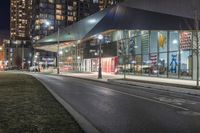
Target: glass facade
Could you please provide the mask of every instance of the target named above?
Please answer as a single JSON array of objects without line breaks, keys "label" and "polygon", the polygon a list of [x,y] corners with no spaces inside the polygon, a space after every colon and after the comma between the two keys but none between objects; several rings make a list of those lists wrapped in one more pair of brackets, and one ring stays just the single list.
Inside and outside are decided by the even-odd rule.
[{"label": "glass facade", "polygon": [[[105,72],[114,72],[118,74],[122,74],[125,72],[130,75],[159,77],[168,78],[191,79],[195,79],[194,72],[196,71],[196,67],[194,63],[196,62],[195,57],[193,50],[195,40],[193,31],[158,31],[154,30],[150,31],[144,30],[118,30],[109,32],[103,35],[105,37],[102,41],[102,61]],[[78,70],[95,72],[98,71],[98,49],[99,45],[97,40],[98,39],[94,38],[86,42],[79,44],[77,51],[81,51],[77,53],[79,58],[79,67],[82,67]],[[64,51],[75,51],[75,52],[69,54],[73,54],[73,56],[63,57],[63,62],[69,66],[75,65],[77,60],[75,56],[76,50],[67,50],[66,47]],[[112,69],[109,67],[112,63]],[[62,55],[65,56],[65,54]]]},{"label": "glass facade", "polygon": [[[161,77],[171,78],[192,79],[193,64],[192,43],[192,31],[129,31],[129,37],[125,39],[120,40],[117,42],[121,42],[123,40],[124,44],[123,45],[125,52],[128,56],[129,63],[126,62],[126,69],[128,70],[121,69],[118,71],[122,70],[128,72],[128,74],[148,76]],[[119,64],[124,66],[123,62],[124,58],[119,55]]]}]

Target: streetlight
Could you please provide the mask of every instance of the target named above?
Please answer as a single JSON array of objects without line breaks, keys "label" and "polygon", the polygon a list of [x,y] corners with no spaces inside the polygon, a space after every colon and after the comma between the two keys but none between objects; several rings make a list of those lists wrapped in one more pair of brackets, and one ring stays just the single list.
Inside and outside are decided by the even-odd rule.
[{"label": "streetlight", "polygon": [[29,67],[28,65],[29,68],[28,68],[30,72],[30,68],[31,61],[30,60],[28,61]]},{"label": "streetlight", "polygon": [[102,38],[103,40],[103,35],[99,34],[101,35],[98,35],[99,45],[99,66],[98,75],[98,79],[102,79],[102,70],[101,59],[102,55],[101,50],[102,52],[101,43]]},{"label": "streetlight", "polygon": [[46,36],[48,36],[48,32],[50,25],[51,27],[51,22],[47,20],[44,22],[44,23],[46,30]]},{"label": "streetlight", "polygon": [[59,51],[59,55],[63,55],[63,51]]},{"label": "streetlight", "polygon": [[45,24],[48,28],[49,27],[51,23],[48,21],[46,21]]},{"label": "streetlight", "polygon": [[57,38],[57,58],[56,62],[57,66],[57,74],[60,74],[59,61],[59,57],[60,45],[59,47],[60,43],[60,30],[58,25]]},{"label": "streetlight", "polygon": [[35,53],[37,54],[33,57],[35,57],[34,61],[35,59],[34,63],[36,64],[37,62],[38,66],[38,71],[40,71],[40,65],[39,67],[40,63],[40,60],[39,53]]},{"label": "streetlight", "polygon": [[[59,47],[60,43],[60,29],[58,24],[57,37],[57,54],[56,52],[57,56],[56,58],[58,59],[56,59],[57,69],[57,74],[60,74],[59,62],[59,58],[60,46]],[[45,24],[48,28],[51,24],[48,20],[45,22]]]},{"label": "streetlight", "polygon": [[[47,20],[46,19],[45,23],[44,23],[47,29],[46,30],[46,36],[48,36],[48,32],[50,25],[51,27],[51,22]],[[48,54],[46,57],[45,66],[46,71],[48,67]]]}]

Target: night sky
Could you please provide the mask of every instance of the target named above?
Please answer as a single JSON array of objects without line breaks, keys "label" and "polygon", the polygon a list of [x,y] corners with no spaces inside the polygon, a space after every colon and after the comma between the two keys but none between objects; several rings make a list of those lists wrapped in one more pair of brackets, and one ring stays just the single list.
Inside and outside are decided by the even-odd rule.
[{"label": "night sky", "polygon": [[9,26],[10,12],[10,0],[0,0],[0,30],[9,30]]}]

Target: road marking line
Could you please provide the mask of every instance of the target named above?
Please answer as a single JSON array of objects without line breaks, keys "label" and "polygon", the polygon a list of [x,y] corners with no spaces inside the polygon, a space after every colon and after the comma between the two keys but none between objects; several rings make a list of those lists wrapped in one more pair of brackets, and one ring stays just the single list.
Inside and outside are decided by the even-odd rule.
[{"label": "road marking line", "polygon": [[[121,94],[126,95],[133,97],[134,97],[145,100],[149,101],[154,102],[165,105],[175,108],[181,109],[186,111],[190,110],[189,109],[175,105],[163,102],[159,101],[153,99],[140,96],[134,94],[130,94],[125,92],[123,92],[116,90],[105,87],[100,86],[92,85],[93,86],[99,87],[104,89],[108,89],[112,91],[117,92]],[[83,84],[85,84],[84,82]]]},{"label": "road marking line", "polygon": [[[189,109],[175,105],[163,102],[159,101],[153,99],[140,96],[134,94],[130,94],[125,92],[120,91],[105,87],[93,85],[94,84],[89,84],[91,86],[94,86],[99,88],[111,90],[111,91],[121,93],[119,94],[127,95],[133,97],[134,97],[145,100],[152,102],[153,102],[165,105],[175,108],[181,109],[185,111],[188,111]],[[89,85],[87,84],[89,83],[81,83],[87,85]],[[57,80],[59,80],[58,78]]]},{"label": "road marking line", "polygon": [[176,108],[182,109],[183,110],[188,111],[189,109],[175,105],[166,103],[159,101],[148,98],[147,98],[140,96],[132,94],[126,93],[127,92],[122,92],[111,89],[112,90],[119,93],[130,96],[145,100],[158,103],[162,104]]}]

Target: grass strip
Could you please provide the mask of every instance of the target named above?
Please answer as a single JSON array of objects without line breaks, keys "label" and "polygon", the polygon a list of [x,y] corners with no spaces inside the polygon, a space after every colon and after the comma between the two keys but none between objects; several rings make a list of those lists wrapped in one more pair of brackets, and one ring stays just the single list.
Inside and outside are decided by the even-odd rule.
[{"label": "grass strip", "polygon": [[82,133],[83,131],[77,123],[69,113],[65,110],[46,89],[42,84],[33,77],[29,75],[22,74],[18,74],[0,73],[0,133]]}]

